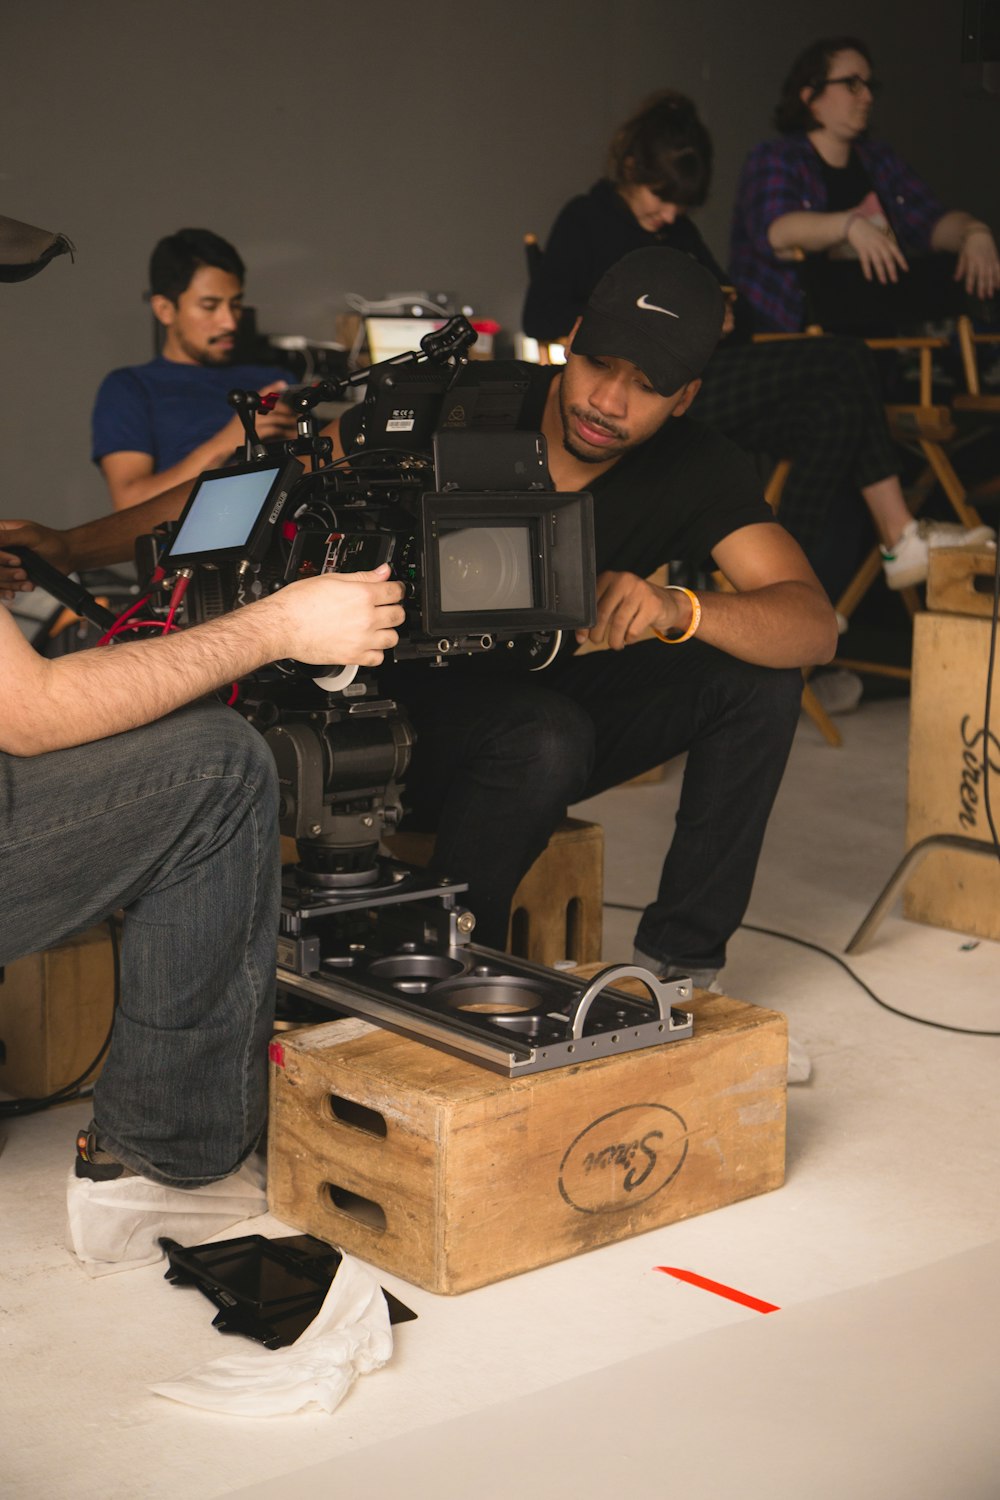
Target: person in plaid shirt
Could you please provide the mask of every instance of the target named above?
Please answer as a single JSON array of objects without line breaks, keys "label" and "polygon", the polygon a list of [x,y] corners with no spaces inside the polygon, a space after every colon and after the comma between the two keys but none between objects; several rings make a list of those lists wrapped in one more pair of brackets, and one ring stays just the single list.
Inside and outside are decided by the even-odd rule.
[{"label": "person in plaid shirt", "polygon": [[738,184],[732,229],[730,267],[736,286],[753,309],[757,329],[763,331],[797,331],[803,326],[804,295],[793,261],[802,252],[858,261],[867,282],[896,283],[910,271],[907,255],[946,252],[956,255],[955,277],[969,294],[987,300],[1000,288],[1000,257],[990,228],[964,211],[947,210],[891,147],[865,137],[876,89],[868,47],[856,37],[833,37],[815,42],[800,55],[789,73],[774,120],[781,138],[760,143],[747,156]]}]

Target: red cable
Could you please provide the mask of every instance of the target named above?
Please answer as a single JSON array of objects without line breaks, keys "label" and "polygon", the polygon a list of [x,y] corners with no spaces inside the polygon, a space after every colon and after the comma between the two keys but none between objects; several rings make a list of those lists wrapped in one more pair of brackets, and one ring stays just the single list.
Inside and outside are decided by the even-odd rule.
[{"label": "red cable", "polygon": [[118,632],[121,626],[143,605],[147,602],[151,595],[153,587],[165,577],[162,567],[157,566],[150,580],[151,587],[147,593],[135,602],[119,616],[97,642],[97,646],[107,645]]},{"label": "red cable", "polygon": [[186,592],[190,579],[190,574],[181,573],[177,578],[172,592],[167,616],[163,628],[163,634],[168,633],[173,627],[173,622],[176,611]]}]

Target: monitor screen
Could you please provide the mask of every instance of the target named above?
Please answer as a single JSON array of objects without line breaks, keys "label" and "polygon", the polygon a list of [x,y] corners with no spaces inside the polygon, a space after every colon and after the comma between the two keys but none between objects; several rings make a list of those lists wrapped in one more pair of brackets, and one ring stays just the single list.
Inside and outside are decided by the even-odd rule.
[{"label": "monitor screen", "polygon": [[240,549],[247,543],[274,483],[284,466],[279,463],[251,472],[220,474],[200,481],[189,502],[189,506],[170,548],[171,558]]}]

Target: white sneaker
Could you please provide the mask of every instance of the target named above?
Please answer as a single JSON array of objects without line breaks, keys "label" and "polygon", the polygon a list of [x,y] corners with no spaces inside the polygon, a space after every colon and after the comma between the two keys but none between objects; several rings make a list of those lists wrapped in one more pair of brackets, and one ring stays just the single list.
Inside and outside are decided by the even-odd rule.
[{"label": "white sneaker", "polygon": [[818,673],[809,679],[809,685],[821,707],[830,715],[840,715],[852,713],[858,709],[863,693],[863,683],[858,675],[846,669],[837,669]]},{"label": "white sneaker", "polygon": [[792,1084],[806,1083],[811,1076],[812,1066],[811,1061],[803,1046],[789,1034],[788,1041],[787,1083]]},{"label": "white sneaker", "polygon": [[914,519],[907,525],[898,541],[890,548],[880,547],[886,585],[894,591],[926,581],[930,548],[962,546],[968,544],[995,544],[995,534],[992,528],[985,526],[966,529],[957,524]]}]

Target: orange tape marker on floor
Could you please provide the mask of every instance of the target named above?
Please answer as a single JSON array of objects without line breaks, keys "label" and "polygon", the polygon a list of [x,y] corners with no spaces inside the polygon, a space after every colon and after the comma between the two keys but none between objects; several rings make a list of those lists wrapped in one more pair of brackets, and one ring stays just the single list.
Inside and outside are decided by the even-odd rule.
[{"label": "orange tape marker on floor", "polygon": [[761,1300],[742,1292],[687,1270],[665,1266],[653,1268],[668,1275],[762,1313],[769,1313],[780,1310],[778,1306]]}]

